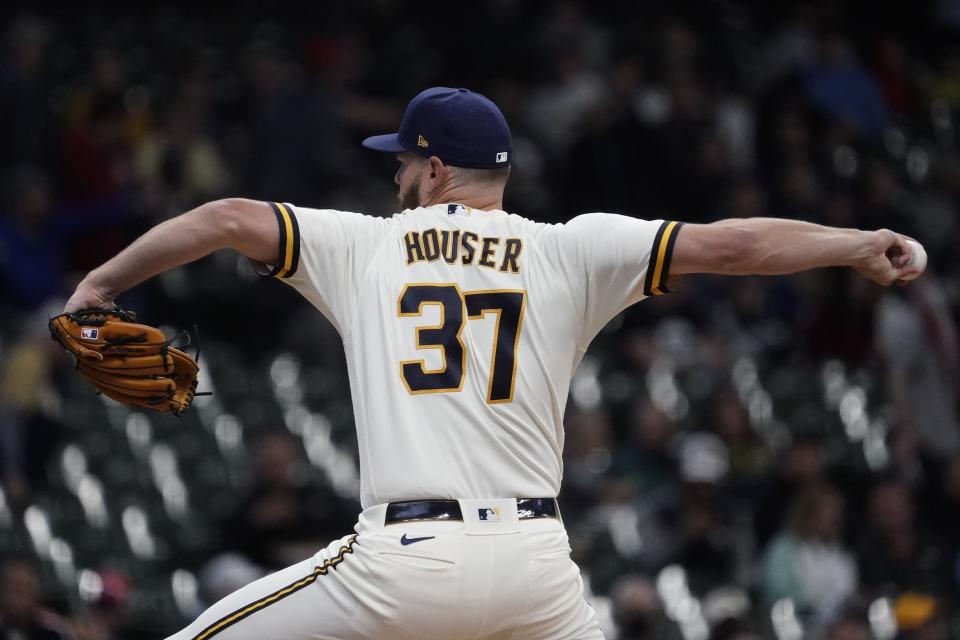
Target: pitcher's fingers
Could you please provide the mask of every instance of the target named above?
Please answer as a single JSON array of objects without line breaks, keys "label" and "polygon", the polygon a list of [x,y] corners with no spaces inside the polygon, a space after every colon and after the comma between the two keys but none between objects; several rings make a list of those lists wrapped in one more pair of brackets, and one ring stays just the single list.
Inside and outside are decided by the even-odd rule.
[{"label": "pitcher's fingers", "polygon": [[913,253],[912,249],[908,243],[910,239],[907,237],[900,234],[896,234],[896,241],[894,245],[898,254],[897,258],[894,262],[896,267],[899,269],[911,258]]}]

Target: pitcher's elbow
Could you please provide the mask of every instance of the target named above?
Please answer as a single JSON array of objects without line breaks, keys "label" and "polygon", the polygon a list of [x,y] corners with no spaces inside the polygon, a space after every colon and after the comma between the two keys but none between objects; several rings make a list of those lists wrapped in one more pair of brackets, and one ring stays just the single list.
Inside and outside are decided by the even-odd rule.
[{"label": "pitcher's elbow", "polygon": [[222,237],[225,244],[229,246],[230,240],[238,236],[242,230],[242,224],[241,220],[243,205],[247,201],[241,198],[223,198],[206,203],[201,207],[206,210],[206,217],[210,218],[213,224]]}]

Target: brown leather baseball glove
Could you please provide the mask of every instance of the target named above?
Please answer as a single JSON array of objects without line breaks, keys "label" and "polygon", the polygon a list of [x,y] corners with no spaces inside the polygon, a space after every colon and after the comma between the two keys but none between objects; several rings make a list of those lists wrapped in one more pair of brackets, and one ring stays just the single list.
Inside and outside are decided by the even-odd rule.
[{"label": "brown leather baseball glove", "polygon": [[77,358],[77,369],[101,393],[123,404],[164,412],[180,414],[190,406],[196,393],[199,368],[196,359],[174,346],[158,328],[136,323],[136,315],[128,310],[84,309],[53,317],[48,323],[52,338]]}]

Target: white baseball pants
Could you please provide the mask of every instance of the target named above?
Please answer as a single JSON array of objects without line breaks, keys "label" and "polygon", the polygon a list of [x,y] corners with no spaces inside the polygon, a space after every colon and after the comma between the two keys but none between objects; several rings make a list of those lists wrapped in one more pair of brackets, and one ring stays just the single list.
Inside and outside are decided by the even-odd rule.
[{"label": "white baseball pants", "polygon": [[[287,640],[567,640],[604,640],[596,616],[583,597],[583,587],[577,566],[572,562],[566,532],[559,518],[517,520],[516,500],[462,501],[463,522],[415,521],[384,526],[385,504],[363,510],[354,534],[336,541],[309,559],[251,583],[210,607],[197,620],[168,640],[260,640],[272,637]],[[479,505],[497,504],[498,522],[482,521],[475,516]]]}]

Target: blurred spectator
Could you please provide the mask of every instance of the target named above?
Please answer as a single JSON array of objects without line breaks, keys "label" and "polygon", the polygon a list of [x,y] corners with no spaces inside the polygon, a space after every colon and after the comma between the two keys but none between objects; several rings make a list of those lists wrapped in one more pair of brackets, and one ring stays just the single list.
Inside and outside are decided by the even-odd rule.
[{"label": "blurred spectator", "polygon": [[4,55],[0,57],[0,141],[0,169],[7,170],[15,165],[24,164],[42,166],[50,161],[51,150],[57,133],[50,110],[48,96],[51,87],[47,56],[53,29],[50,23],[34,15],[21,15],[8,22],[4,35]]},{"label": "blurred spectator", "polygon": [[941,605],[935,597],[922,593],[909,592],[901,595],[894,600],[894,611],[898,628],[900,632],[896,638],[904,640],[940,640],[948,637],[948,629]]},{"label": "blurred spectator", "polygon": [[872,593],[893,593],[914,590],[930,593],[943,593],[949,590],[952,570],[950,560],[941,543],[932,532],[916,526],[916,507],[914,498],[903,481],[892,477],[877,484],[870,493],[868,500],[868,518],[862,533],[858,551],[860,562],[862,585]]},{"label": "blurred spectator", "polygon": [[641,190],[647,186],[648,172],[643,154],[641,153],[645,132],[633,116],[627,105],[610,96],[605,96],[583,112],[578,135],[572,142],[564,162],[564,181],[570,194],[570,201],[564,205],[568,212],[594,210],[638,214],[645,198]]},{"label": "blurred spectator", "polygon": [[865,620],[856,618],[843,618],[829,625],[823,635],[823,640],[872,640],[873,637],[869,626]]},{"label": "blurred spectator", "polygon": [[829,354],[848,363],[864,363],[874,352],[873,325],[871,321],[876,313],[876,300],[881,295],[878,289],[851,270],[830,270],[812,275],[818,288],[810,293],[815,297],[811,302],[812,310],[807,329],[807,349],[814,355],[825,358]]},{"label": "blurred spectator", "polygon": [[776,532],[786,524],[785,515],[801,490],[805,487],[821,484],[826,480],[826,457],[820,440],[810,435],[806,436],[802,435],[794,438],[771,469],[770,475],[762,485],[761,494],[756,504],[754,520],[754,529],[758,547],[764,548]]},{"label": "blurred spectator", "polygon": [[758,217],[767,213],[768,209],[766,201],[766,194],[762,188],[754,182],[746,180],[737,180],[731,185],[726,197],[723,212],[723,217],[743,218]]},{"label": "blurred spectator", "polygon": [[18,507],[26,505],[32,491],[45,488],[47,484],[47,464],[56,450],[62,431],[60,419],[61,399],[52,383],[53,365],[61,350],[50,339],[46,324],[49,309],[43,309],[37,313],[30,315],[15,344],[8,348],[0,362],[0,482],[9,502]]},{"label": "blurred spectator", "polygon": [[563,503],[568,510],[575,513],[591,509],[602,498],[608,482],[607,474],[612,464],[612,437],[608,414],[602,411],[572,411],[566,417],[567,440],[564,453],[565,482],[562,489],[563,495]]},{"label": "blurred spectator", "polygon": [[[713,213],[721,200],[729,175],[723,149],[716,137],[711,109],[711,98],[705,85],[698,76],[679,74],[668,79],[668,83],[664,88],[669,109],[666,119],[654,134],[653,143],[658,156],[656,164],[660,190],[665,198],[676,208],[685,212],[684,218],[697,222],[706,220],[709,214]],[[679,33],[686,32],[684,27]]]},{"label": "blurred spectator", "polygon": [[945,562],[955,568],[952,572],[952,585],[954,595],[960,593],[960,518],[956,518],[960,510],[960,454],[956,454],[945,463],[939,484],[933,490],[928,492],[924,506],[924,512],[921,520],[925,529],[938,532],[942,537],[947,555]]},{"label": "blurred spectator", "polygon": [[[960,106],[960,81],[958,81],[960,66],[960,54],[954,49],[945,57],[936,61],[928,76],[923,79],[924,89],[929,99],[943,100],[953,108]],[[956,20],[960,15],[960,9],[956,0],[942,0],[940,5],[952,4],[951,20]]]},{"label": "blurred spectator", "polygon": [[[127,239],[120,226],[112,224],[125,218],[130,210],[128,201],[123,198],[86,204],[57,207],[52,197],[51,187],[45,175],[36,168],[23,166],[7,174],[5,208],[0,208],[0,266],[2,270],[2,291],[5,298],[25,310],[34,309],[53,296],[67,296],[65,277],[69,267],[94,267],[93,262],[119,251]],[[88,238],[90,243],[77,244]]]},{"label": "blurred spectator", "polygon": [[822,179],[808,160],[794,159],[786,162],[774,177],[774,211],[781,215],[792,218],[819,222],[823,200],[823,190]]},{"label": "blurred spectator", "polygon": [[663,636],[667,622],[654,585],[650,580],[640,575],[628,574],[619,580],[611,589],[611,596],[614,620],[617,626],[617,640],[654,640]]},{"label": "blurred spectator", "polygon": [[616,448],[610,474],[616,478],[628,481],[632,492],[648,493],[653,492],[673,482],[676,472],[676,463],[669,449],[670,440],[676,435],[676,427],[671,420],[648,400],[642,399],[632,405],[628,414],[626,428],[626,443]]},{"label": "blurred spectator", "polygon": [[152,116],[148,109],[149,101],[143,86],[132,87],[130,64],[131,60],[120,47],[108,46],[96,46],[91,52],[82,82],[73,87],[66,104],[65,123],[67,130],[77,132],[90,127],[96,120],[98,111],[112,111],[117,118],[116,129],[110,133],[115,135],[116,142],[132,148],[142,141],[143,136],[152,124]]},{"label": "blurred spectator", "polygon": [[91,106],[89,116],[72,130],[66,132],[60,152],[60,179],[64,196],[68,202],[87,203],[111,198],[133,187],[132,145],[125,134],[125,109],[118,97],[104,96]]},{"label": "blurred spectator", "polygon": [[835,488],[824,484],[808,485],[792,503],[787,527],[772,539],[763,556],[761,586],[764,601],[769,605],[783,598],[791,599],[799,614],[814,620],[828,619],[857,588],[857,564],[852,554],[842,546],[844,508],[843,497]]},{"label": "blurred spectator", "polygon": [[[960,161],[956,158],[948,155],[934,162],[914,167],[910,177],[921,184],[921,189],[912,195],[908,209],[915,236],[925,246],[934,265],[952,261],[956,255],[956,239],[960,229],[960,209],[957,204],[960,200],[960,187],[957,182],[960,177]],[[953,124],[947,124],[947,128],[952,128]]]},{"label": "blurred spectator", "polygon": [[38,169],[24,166],[7,174],[5,215],[0,220],[0,264],[3,268],[3,291],[7,299],[25,309],[34,308],[52,296],[64,294],[62,248],[60,239],[56,233],[51,233],[50,219],[52,206],[50,188],[47,180]]},{"label": "blurred spectator", "polygon": [[947,305],[947,294],[933,273],[907,288],[885,292],[876,309],[876,330],[877,350],[885,366],[887,387],[893,406],[897,425],[916,434],[924,455],[935,460],[941,460],[960,452],[960,347],[956,325]]},{"label": "blurred spectator", "polygon": [[720,439],[710,433],[693,433],[684,439],[679,448],[679,481],[639,495],[629,503],[600,509],[589,519],[606,521],[595,544],[597,554],[591,558],[592,575],[601,588],[610,577],[609,572],[616,567],[621,571],[626,567],[652,575],[669,564],[679,564],[687,571],[691,588],[701,594],[715,586],[736,580],[739,557],[738,537],[741,533],[733,506],[724,492],[724,482],[729,469],[728,451]]},{"label": "blurred spectator", "polygon": [[718,172],[727,169],[739,175],[752,172],[755,167],[757,117],[753,105],[744,95],[732,94],[725,97],[718,106],[715,125],[718,141],[722,146],[725,166],[714,165],[714,170]]},{"label": "blurred spectator", "polygon": [[805,73],[805,86],[808,98],[814,107],[835,118],[839,126],[871,136],[879,136],[887,122],[887,107],[874,81],[859,64],[848,41],[839,32],[829,31],[822,36],[819,45],[819,62]]},{"label": "blurred spectator", "polygon": [[72,637],[64,620],[43,605],[40,580],[34,567],[24,560],[8,559],[0,567],[0,637],[4,640],[70,640]]},{"label": "blurred spectator", "polygon": [[353,526],[359,508],[340,500],[329,488],[308,480],[305,458],[297,441],[286,432],[270,432],[261,436],[252,447],[252,462],[256,482],[249,494],[243,498],[221,528],[224,548],[238,551],[257,564],[268,569],[282,568],[308,557],[330,540],[342,535]]},{"label": "blurred spectator", "polygon": [[721,622],[711,630],[710,640],[760,640],[764,637],[748,623],[740,620],[732,619],[728,619]]},{"label": "blurred spectator", "polygon": [[817,51],[815,15],[810,6],[800,5],[789,10],[789,15],[784,16],[772,33],[766,35],[764,49],[758,57],[756,73],[758,85],[763,88],[794,72],[807,68],[815,62]]},{"label": "blurred spectator", "polygon": [[545,82],[532,91],[526,110],[526,125],[542,144],[549,155],[555,159],[563,158],[572,142],[582,119],[592,108],[601,104],[607,92],[606,86],[596,67],[605,61],[603,32],[583,18],[580,3],[560,0],[553,3],[553,10],[540,28],[539,42],[549,76]]},{"label": "blurred spectator", "polygon": [[110,569],[98,570],[98,575],[102,588],[99,594],[71,620],[76,640],[120,640],[128,615],[132,588],[128,579],[120,572]]},{"label": "blurred spectator", "polygon": [[867,160],[863,175],[863,193],[860,203],[859,224],[865,228],[891,228],[916,238],[916,222],[910,212],[906,210],[908,193],[890,166],[879,159]]},{"label": "blurred spectator", "polygon": [[680,446],[679,461],[680,476],[683,482],[678,505],[665,505],[657,516],[671,524],[674,530],[672,552],[668,561],[678,563],[688,571],[691,588],[697,592],[704,593],[712,587],[731,582],[737,577],[738,543],[743,541],[736,514],[725,490],[730,471],[730,454],[725,444],[716,436],[706,433],[694,433],[686,437]]},{"label": "blurred spectator", "polygon": [[164,115],[159,129],[147,135],[137,150],[136,167],[149,207],[160,220],[174,216],[203,202],[225,195],[229,180],[229,174],[216,143],[203,132],[209,88],[201,78],[189,77],[182,82],[179,95]]},{"label": "blurred spectator", "polygon": [[270,39],[261,39],[249,45],[243,56],[246,75],[246,91],[236,106],[238,147],[242,162],[238,173],[247,194],[253,197],[311,203],[325,196],[328,190],[335,186],[341,170],[337,165],[336,149],[332,148],[331,141],[340,126],[330,94],[312,91],[305,83],[302,72],[287,49]]},{"label": "blurred spectator", "polygon": [[735,485],[752,487],[769,466],[769,453],[750,424],[749,415],[733,389],[725,388],[716,393],[711,403],[708,419],[709,429],[721,438],[729,451],[730,463],[730,482]]},{"label": "blurred spectator", "polygon": [[756,640],[762,637],[755,625],[751,620],[751,601],[746,591],[737,587],[729,586],[721,586],[712,591],[703,599],[703,609],[704,617],[711,628],[710,635],[710,640]]},{"label": "blurred spectator", "polygon": [[908,65],[908,57],[903,43],[891,36],[885,36],[878,39],[875,45],[873,71],[878,87],[890,109],[897,114],[903,116],[909,115],[915,109],[915,80]]}]

